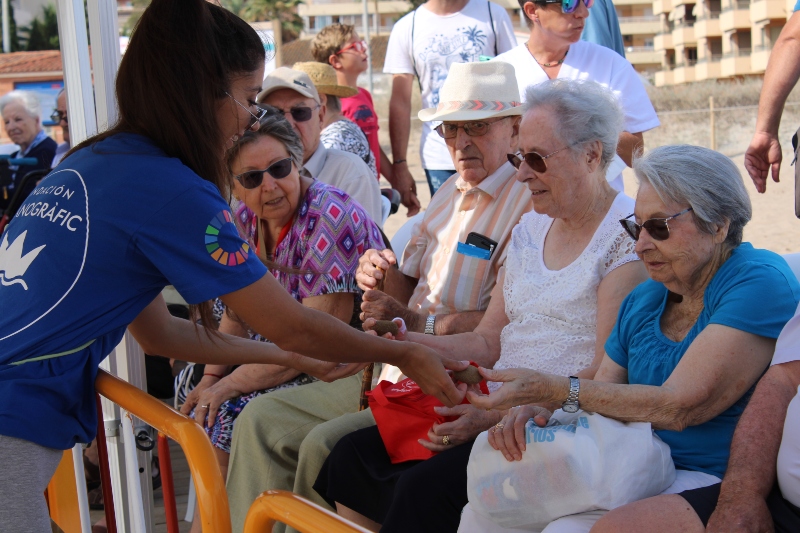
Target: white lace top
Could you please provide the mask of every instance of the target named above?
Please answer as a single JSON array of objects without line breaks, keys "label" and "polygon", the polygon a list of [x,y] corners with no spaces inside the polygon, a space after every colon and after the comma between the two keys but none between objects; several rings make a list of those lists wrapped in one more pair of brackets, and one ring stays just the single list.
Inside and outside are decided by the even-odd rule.
[{"label": "white lace top", "polygon": [[[572,375],[590,364],[595,354],[597,310],[597,288],[604,277],[621,265],[638,259],[634,252],[635,244],[623,229],[618,221],[634,212],[634,201],[620,192],[615,199],[588,246],[576,260],[561,270],[551,271],[544,265],[543,248],[545,239],[554,219],[531,212],[524,215],[513,231],[505,266],[506,272],[503,290],[506,314],[511,322],[501,332],[501,356],[493,368],[527,368],[563,376]],[[501,383],[489,383],[489,390],[497,390]]]}]

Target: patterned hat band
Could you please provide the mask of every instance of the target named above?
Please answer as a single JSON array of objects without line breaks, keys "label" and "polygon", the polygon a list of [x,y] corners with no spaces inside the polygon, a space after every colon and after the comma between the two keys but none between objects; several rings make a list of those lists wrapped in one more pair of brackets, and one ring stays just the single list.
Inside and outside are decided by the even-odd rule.
[{"label": "patterned hat band", "polygon": [[437,105],[436,112],[449,111],[459,111],[463,110],[478,111],[494,111],[498,112],[517,107],[522,105],[521,102],[509,101],[465,100],[467,101],[457,101],[441,102]]}]

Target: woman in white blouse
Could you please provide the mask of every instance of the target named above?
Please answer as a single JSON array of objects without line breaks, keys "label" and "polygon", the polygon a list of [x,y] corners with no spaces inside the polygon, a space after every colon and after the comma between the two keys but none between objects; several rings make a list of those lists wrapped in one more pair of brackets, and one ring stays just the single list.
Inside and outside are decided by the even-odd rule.
[{"label": "woman in white blouse", "polygon": [[[614,157],[623,122],[622,112],[613,93],[592,81],[554,80],[527,88],[525,110],[520,127],[520,153],[508,158],[519,169],[517,179],[526,184],[533,197],[535,213],[525,214],[514,230],[506,262],[483,320],[473,333],[444,336],[409,334],[404,339],[430,346],[447,357],[472,360],[490,368],[528,368],[591,379],[604,354],[604,344],[612,329],[623,298],[647,276],[634,251],[634,243],[617,221],[633,212],[634,200],[613,189],[605,178],[606,169]],[[498,423],[506,412],[479,410],[467,404],[438,410],[439,415],[458,416],[457,420],[432,427],[422,445],[441,454],[397,472],[399,465],[390,465],[392,473],[382,472],[379,464],[360,465],[347,440],[358,432],[342,439],[329,458],[315,486],[318,490],[327,483],[327,498],[336,502],[340,513],[370,528],[382,524],[381,531],[456,531],[462,508],[467,503],[466,468],[474,437]],[[382,479],[373,481],[375,495],[394,491],[390,504],[381,511],[366,502],[338,500],[336,486],[360,485],[352,479],[368,472]],[[359,431],[376,433],[376,445],[383,446],[375,427]]]}]

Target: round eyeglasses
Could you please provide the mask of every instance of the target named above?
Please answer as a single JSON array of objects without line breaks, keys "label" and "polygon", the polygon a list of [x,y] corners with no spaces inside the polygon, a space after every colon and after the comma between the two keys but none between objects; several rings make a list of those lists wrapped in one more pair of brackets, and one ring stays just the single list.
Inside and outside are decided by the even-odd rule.
[{"label": "round eyeglasses", "polygon": [[504,117],[493,122],[477,121],[472,121],[459,125],[455,123],[444,122],[435,128],[435,130],[443,139],[451,139],[456,137],[459,129],[463,129],[468,136],[473,137],[483,136],[487,133],[491,125],[511,117]]},{"label": "round eyeglasses", "polygon": [[540,173],[546,172],[547,168],[546,159],[568,148],[568,146],[560,149],[543,156],[534,151],[526,153],[511,154],[507,154],[508,161],[517,169],[519,169],[523,161],[534,171]]},{"label": "round eyeglasses", "polygon": [[670,233],[668,221],[688,212],[694,209],[690,207],[674,215],[664,218],[653,218],[639,224],[629,219],[635,215],[633,213],[624,219],[620,220],[621,225],[634,241],[638,241],[642,229],[646,229],[648,233],[654,240],[663,241],[669,238]]}]

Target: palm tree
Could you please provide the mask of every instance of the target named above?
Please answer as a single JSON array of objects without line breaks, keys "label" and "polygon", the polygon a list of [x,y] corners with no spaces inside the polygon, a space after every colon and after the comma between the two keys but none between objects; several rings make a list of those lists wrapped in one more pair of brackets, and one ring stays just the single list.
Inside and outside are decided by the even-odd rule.
[{"label": "palm tree", "polygon": [[225,0],[231,3],[239,1],[244,5],[240,16],[248,21],[257,21],[280,20],[282,29],[282,39],[284,43],[292,41],[298,38],[303,28],[303,21],[297,12],[297,6],[303,3],[303,0]]}]

